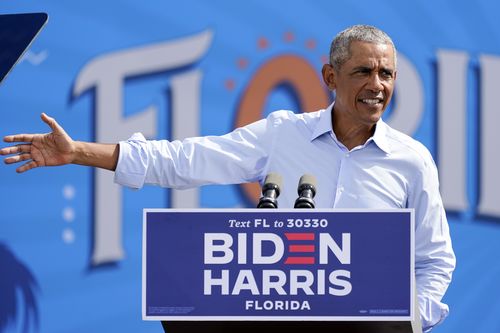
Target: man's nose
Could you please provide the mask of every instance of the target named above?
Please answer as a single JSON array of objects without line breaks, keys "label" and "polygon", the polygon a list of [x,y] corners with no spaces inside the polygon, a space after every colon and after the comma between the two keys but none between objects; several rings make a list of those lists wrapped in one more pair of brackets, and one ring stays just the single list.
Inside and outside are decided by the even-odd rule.
[{"label": "man's nose", "polygon": [[372,73],[374,74],[370,75],[369,80],[367,87],[369,89],[375,92],[383,91],[384,87],[382,84],[382,82],[378,73]]}]

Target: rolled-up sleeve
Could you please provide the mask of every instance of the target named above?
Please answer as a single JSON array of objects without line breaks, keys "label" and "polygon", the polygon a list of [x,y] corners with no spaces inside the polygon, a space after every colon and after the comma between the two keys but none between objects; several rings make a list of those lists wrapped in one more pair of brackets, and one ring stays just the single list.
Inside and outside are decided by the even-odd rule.
[{"label": "rolled-up sleeve", "polygon": [[119,142],[120,150],[116,171],[115,172],[114,181],[121,185],[133,188],[140,188],[144,185],[146,172],[147,172],[148,162],[149,157],[146,149],[144,149],[147,144],[145,137],[140,133],[135,133],[126,141]]},{"label": "rolled-up sleeve", "polygon": [[416,176],[413,188],[409,197],[409,206],[415,208],[416,215],[415,252],[415,268],[418,299],[423,328],[424,332],[428,332],[436,325],[440,323],[448,316],[449,308],[441,300],[446,291],[451,280],[456,261],[452,246],[448,224],[439,190],[437,169],[430,154],[421,171]]}]

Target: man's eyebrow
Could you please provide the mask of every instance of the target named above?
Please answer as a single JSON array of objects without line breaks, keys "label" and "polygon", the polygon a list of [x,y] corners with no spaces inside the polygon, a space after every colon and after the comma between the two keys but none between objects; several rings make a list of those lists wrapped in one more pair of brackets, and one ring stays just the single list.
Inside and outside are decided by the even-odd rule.
[{"label": "man's eyebrow", "polygon": [[352,71],[370,71],[374,69],[370,66],[365,66],[364,65],[360,66],[354,67]]},{"label": "man's eyebrow", "polygon": [[[374,70],[373,66],[362,65],[353,68],[352,71],[353,72],[363,71],[364,72],[369,71],[373,71]],[[381,72],[385,72],[393,74],[395,71],[395,69],[388,67],[381,67],[380,70]]]}]

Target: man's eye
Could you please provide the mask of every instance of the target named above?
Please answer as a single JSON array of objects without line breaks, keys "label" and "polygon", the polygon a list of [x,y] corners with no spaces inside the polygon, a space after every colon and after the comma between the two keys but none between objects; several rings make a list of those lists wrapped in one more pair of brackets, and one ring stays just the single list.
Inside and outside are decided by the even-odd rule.
[{"label": "man's eye", "polygon": [[360,69],[356,71],[355,70],[355,74],[361,75],[365,75],[370,73],[370,70],[368,69]]},{"label": "man's eye", "polygon": [[386,78],[392,78],[393,76],[392,72],[388,71],[383,71],[382,74],[383,77]]}]

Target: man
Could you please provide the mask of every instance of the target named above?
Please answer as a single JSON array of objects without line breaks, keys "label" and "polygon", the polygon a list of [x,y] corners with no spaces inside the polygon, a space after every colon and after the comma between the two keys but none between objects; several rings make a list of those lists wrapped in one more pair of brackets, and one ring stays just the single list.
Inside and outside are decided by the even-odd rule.
[{"label": "man", "polygon": [[331,44],[330,63],[323,66],[322,75],[327,87],[336,93],[335,102],[326,109],[311,113],[297,114],[285,111],[274,112],[264,119],[219,137],[190,138],[183,141],[147,141],[137,132],[127,141],[110,145],[73,141],[53,119],[42,113],[42,120],[52,128],[52,134],[25,134],[6,136],[5,142],[26,142],[0,150],[1,155],[18,154],[4,159],[7,164],[28,161],[16,170],[22,172],[38,167],[73,163],[114,170],[116,183],[139,189],[145,184],[155,184],[176,188],[185,188],[213,183],[223,184],[261,181],[270,172],[278,172],[283,176],[284,184],[279,201],[280,207],[293,207],[297,180],[305,173],[317,175],[319,187],[315,203],[321,208],[415,208],[416,226],[415,268],[418,298],[424,331],[428,331],[448,315],[448,307],[440,301],[450,282],[455,263],[446,217],[439,192],[437,170],[430,154],[424,146],[407,136],[389,127],[380,119],[392,97],[396,75],[396,51],[392,40],[383,32],[371,26],[353,26],[339,33]]}]

